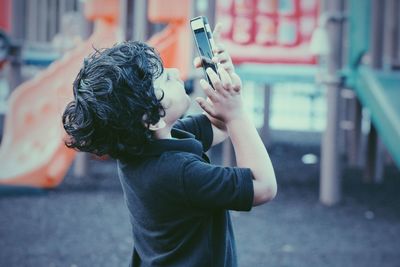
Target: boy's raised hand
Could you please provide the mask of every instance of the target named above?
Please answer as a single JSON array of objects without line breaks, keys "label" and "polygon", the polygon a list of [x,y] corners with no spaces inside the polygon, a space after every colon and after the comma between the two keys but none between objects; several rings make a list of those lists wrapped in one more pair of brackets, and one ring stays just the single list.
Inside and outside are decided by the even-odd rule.
[{"label": "boy's raised hand", "polygon": [[[240,93],[241,87],[241,81],[239,77],[235,74],[234,70],[234,66],[231,58],[229,54],[226,50],[224,45],[221,43],[220,38],[222,27],[222,23],[217,23],[215,27],[213,33],[213,37],[215,46],[213,49],[214,56],[212,59],[213,62],[217,64],[219,74],[223,73],[220,79],[214,71],[211,70],[212,69],[207,70],[208,75],[213,82],[217,83],[218,89],[215,86],[216,90],[220,89],[223,81],[225,86],[228,86],[223,90],[227,90],[227,92],[235,92],[236,94]],[[215,125],[217,120],[221,120],[220,116],[212,116],[216,113],[213,110],[216,92],[205,80],[201,80],[200,83],[202,87],[205,91],[207,95],[207,100],[200,98],[196,99],[200,106],[205,110],[207,114],[211,116],[210,118]],[[202,67],[202,57],[195,57],[194,62],[193,61],[195,67],[198,68]],[[219,128],[223,129],[226,126],[222,126],[218,121]],[[210,71],[213,72],[214,82],[210,75]],[[219,94],[226,95],[223,91],[219,90]],[[221,81],[221,85],[219,84]]]},{"label": "boy's raised hand", "polygon": [[217,119],[225,123],[244,116],[244,109],[241,94],[241,90],[242,84],[239,76],[233,72],[230,74],[223,68],[218,69],[219,77],[211,68],[207,68],[207,73],[213,85],[213,87],[206,81],[203,79],[200,80],[200,84],[210,101],[208,101],[200,97],[196,98],[196,100],[204,111],[212,117]]},{"label": "boy's raised hand", "polygon": [[[211,99],[217,97],[216,92],[205,80],[199,82],[207,95],[207,100],[199,97],[196,100],[212,123],[213,131],[214,135],[213,140],[213,145],[221,142],[228,137],[226,122],[221,114],[221,110],[219,102],[215,106]],[[234,66],[231,58],[229,54],[221,43],[220,39],[222,24],[218,23],[215,27],[213,33],[214,45],[213,50],[214,56],[212,61],[217,64],[218,72],[221,73],[220,69],[224,69],[227,74],[228,78],[224,78],[225,81],[235,81],[237,85],[230,87],[239,93],[241,89],[241,83],[240,79],[236,74],[235,78],[231,78],[234,72]],[[195,68],[201,68],[203,63],[201,57],[196,57],[193,61]],[[213,77],[218,76],[215,72]],[[219,78],[219,76],[217,80],[223,80]],[[239,107],[241,107],[240,103]]]}]

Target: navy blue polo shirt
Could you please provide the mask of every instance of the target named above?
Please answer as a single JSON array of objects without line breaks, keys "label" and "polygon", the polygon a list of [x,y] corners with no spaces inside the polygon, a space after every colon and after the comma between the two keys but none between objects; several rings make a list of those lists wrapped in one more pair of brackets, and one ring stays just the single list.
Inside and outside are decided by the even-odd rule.
[{"label": "navy blue polo shirt", "polygon": [[212,267],[237,266],[235,242],[230,216],[228,210],[248,211],[252,208],[253,198],[253,176],[249,168],[225,167],[210,164],[208,159],[204,152],[208,150],[212,144],[213,134],[211,124],[208,118],[203,115],[185,117],[177,122],[172,131],[172,139],[154,140],[144,148],[143,156],[127,160],[118,160],[118,170],[131,220],[134,241],[134,245],[131,265],[136,266]]}]

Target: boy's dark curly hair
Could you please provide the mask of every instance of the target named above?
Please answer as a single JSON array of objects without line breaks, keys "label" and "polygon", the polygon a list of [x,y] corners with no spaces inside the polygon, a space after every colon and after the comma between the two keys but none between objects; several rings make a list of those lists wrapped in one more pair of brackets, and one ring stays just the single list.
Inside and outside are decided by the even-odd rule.
[{"label": "boy's dark curly hair", "polygon": [[84,60],[84,65],[77,76],[73,84],[74,100],[67,105],[62,117],[63,126],[69,137],[65,142],[66,146],[81,151],[90,152],[100,156],[107,155],[117,159],[141,154],[144,144],[152,139],[152,133],[149,129],[149,124],[157,123],[161,117],[165,116],[165,111],[161,104],[162,97],[157,99],[153,83],[154,79],[158,78],[164,71],[162,61],[156,50],[141,42],[130,41],[117,44],[110,48],[97,50]]}]

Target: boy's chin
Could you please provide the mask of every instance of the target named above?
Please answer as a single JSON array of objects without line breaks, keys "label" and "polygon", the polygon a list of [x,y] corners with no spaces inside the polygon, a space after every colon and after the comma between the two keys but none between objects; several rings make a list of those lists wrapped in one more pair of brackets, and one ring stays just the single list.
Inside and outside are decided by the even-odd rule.
[{"label": "boy's chin", "polygon": [[189,96],[188,97],[184,107],[183,106],[182,111],[179,117],[180,118],[181,118],[186,114],[189,109],[191,105],[191,100]]},{"label": "boy's chin", "polygon": [[182,107],[180,111],[175,110],[172,114],[170,109],[168,114],[168,110],[166,111],[167,113],[165,119],[166,119],[168,124],[172,125],[178,120],[184,116],[188,110],[190,106],[190,100],[189,98],[188,104],[183,107]]},{"label": "boy's chin", "polygon": [[185,113],[189,108],[190,106],[192,101],[189,95],[186,95],[187,105]]},{"label": "boy's chin", "polygon": [[192,104],[192,99],[188,96],[187,100],[187,104],[186,108],[184,112],[185,115],[186,113],[190,108]]}]

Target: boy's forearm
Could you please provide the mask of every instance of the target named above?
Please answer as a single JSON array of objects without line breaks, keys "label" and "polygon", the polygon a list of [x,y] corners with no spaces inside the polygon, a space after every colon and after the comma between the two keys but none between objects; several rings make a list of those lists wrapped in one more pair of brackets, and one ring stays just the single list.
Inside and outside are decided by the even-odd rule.
[{"label": "boy's forearm", "polygon": [[250,168],[256,181],[261,183],[269,189],[272,195],[272,199],[276,193],[276,182],[275,175],[272,164],[267,151],[251,119],[247,116],[245,116],[233,120],[227,123],[228,132],[233,144],[235,152],[238,167],[245,167]]},{"label": "boy's forearm", "polygon": [[211,123],[212,127],[213,135],[213,139],[212,146],[216,145],[222,142],[228,138],[228,134],[227,129],[225,123],[215,118],[214,118],[205,112],[204,114],[207,116]]},{"label": "boy's forearm", "polygon": [[222,142],[228,138],[228,134],[226,130],[222,130],[213,124],[212,123],[213,139],[212,146],[214,146]]}]

